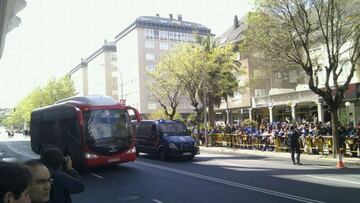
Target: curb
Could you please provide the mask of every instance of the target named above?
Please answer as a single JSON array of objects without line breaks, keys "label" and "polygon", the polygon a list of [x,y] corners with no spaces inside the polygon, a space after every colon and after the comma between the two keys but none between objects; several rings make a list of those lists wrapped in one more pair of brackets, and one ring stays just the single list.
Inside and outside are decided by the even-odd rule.
[{"label": "curb", "polygon": [[[277,157],[288,158],[290,157],[290,153],[284,152],[262,151],[256,150],[240,149],[236,149],[224,147],[208,147],[200,146],[200,152],[203,151],[223,153],[230,153],[247,154],[260,156],[273,157]],[[323,155],[315,155],[301,154],[301,159],[306,160],[316,161],[327,162],[336,164],[338,161],[338,159],[331,156]],[[345,163],[352,164],[360,166],[360,159],[358,158],[351,158],[343,157],[343,160]]]}]

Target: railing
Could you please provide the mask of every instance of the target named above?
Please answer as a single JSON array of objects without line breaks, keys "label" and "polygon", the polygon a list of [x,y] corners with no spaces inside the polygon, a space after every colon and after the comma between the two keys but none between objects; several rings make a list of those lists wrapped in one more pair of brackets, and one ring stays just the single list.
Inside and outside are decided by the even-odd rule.
[{"label": "railing", "polygon": [[[215,133],[207,136],[208,144],[210,146],[223,146],[228,147],[250,149],[254,149],[266,151],[273,151],[278,152],[285,151],[289,151],[288,142],[287,137],[275,136],[275,137],[270,134],[264,134],[256,136],[252,135],[243,134],[227,133]],[[306,154],[332,154],[333,140],[332,136],[319,136],[315,137],[311,136],[306,136],[299,139],[301,151]],[[351,156],[359,155],[360,138],[356,137],[345,138],[345,149],[343,150],[344,154]],[[200,144],[204,145],[204,135],[199,139],[201,140]]]}]

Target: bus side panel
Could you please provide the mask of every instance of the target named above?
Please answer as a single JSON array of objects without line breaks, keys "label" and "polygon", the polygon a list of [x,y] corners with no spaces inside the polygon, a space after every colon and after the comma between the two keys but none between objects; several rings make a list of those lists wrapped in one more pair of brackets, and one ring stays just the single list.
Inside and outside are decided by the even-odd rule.
[{"label": "bus side panel", "polygon": [[41,121],[39,117],[40,113],[38,112],[33,112],[31,115],[30,127],[30,131],[31,147],[32,151],[39,155],[40,152],[40,137],[41,125]]}]

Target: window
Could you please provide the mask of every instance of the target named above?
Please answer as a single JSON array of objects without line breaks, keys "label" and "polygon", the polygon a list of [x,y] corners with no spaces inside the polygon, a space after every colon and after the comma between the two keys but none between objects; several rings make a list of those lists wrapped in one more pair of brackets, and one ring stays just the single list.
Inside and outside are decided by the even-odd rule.
[{"label": "window", "polygon": [[149,102],[151,103],[148,103],[148,110],[156,110],[157,108],[157,104],[153,102]]},{"label": "window", "polygon": [[154,39],[154,30],[152,29],[145,29],[145,38],[150,39]]},{"label": "window", "polygon": [[155,65],[153,64],[148,64],[150,65],[146,65],[146,70],[150,72],[156,71],[155,70]]},{"label": "window", "polygon": [[290,70],[289,75],[289,82],[294,83],[298,82],[297,81],[298,75],[297,74],[297,70]]},{"label": "window", "polygon": [[166,42],[160,42],[160,49],[163,50],[168,50],[169,48],[169,44]]},{"label": "window", "polygon": [[267,90],[265,89],[255,89],[255,97],[260,96],[264,96],[268,95],[267,92]]},{"label": "window", "polygon": [[280,71],[276,71],[275,74],[275,78],[278,79],[283,79],[283,75]]},{"label": "window", "polygon": [[118,77],[119,74],[117,70],[113,70],[115,71],[111,71],[111,76],[114,77]]},{"label": "window", "polygon": [[169,33],[168,31],[159,30],[159,39],[162,40],[166,40],[166,42],[169,38],[168,32]]},{"label": "window", "polygon": [[234,92],[234,95],[233,100],[242,100],[242,94],[239,92]]},{"label": "window", "polygon": [[146,60],[149,61],[155,61],[155,55],[152,53],[146,53]]},{"label": "window", "polygon": [[111,56],[111,60],[112,62],[116,62],[117,61],[117,57],[116,53],[112,53]]},{"label": "window", "polygon": [[155,46],[155,42],[154,41],[150,41],[146,40],[145,43],[145,48],[149,49],[153,49]]}]

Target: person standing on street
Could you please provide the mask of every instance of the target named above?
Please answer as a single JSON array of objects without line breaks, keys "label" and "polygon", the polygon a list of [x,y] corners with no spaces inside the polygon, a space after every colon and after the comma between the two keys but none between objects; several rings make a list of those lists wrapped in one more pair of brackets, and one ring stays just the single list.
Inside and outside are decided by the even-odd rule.
[{"label": "person standing on street", "polygon": [[37,160],[29,160],[25,162],[24,161],[24,166],[29,169],[30,172],[32,176],[32,183],[30,186],[29,193],[32,203],[45,203],[49,201],[51,185],[53,181],[50,176],[49,170],[42,163]]},{"label": "person standing on street", "polygon": [[79,173],[73,168],[72,163],[70,156],[64,157],[62,152],[57,148],[51,148],[44,150],[41,154],[41,162],[45,164],[49,168],[51,176],[54,180],[50,195],[50,199],[49,203],[70,203],[72,202],[70,194],[81,193],[84,189],[84,185],[80,178]]},{"label": "person standing on street", "polygon": [[[292,159],[294,166],[295,164],[302,165],[302,164],[300,161],[300,145],[299,141],[300,133],[296,130],[295,129],[294,125],[290,124],[292,125],[289,125],[289,129],[287,133],[288,134],[288,138],[291,155],[291,159]],[[295,160],[295,152],[297,156],[296,157],[296,163]]]},{"label": "person standing on street", "polygon": [[31,203],[31,201],[28,192],[31,182],[32,178],[30,172],[24,167],[16,163],[12,163],[4,162],[0,161],[0,203]]}]

